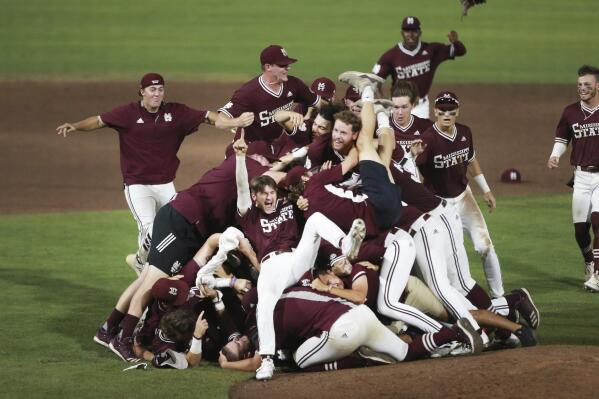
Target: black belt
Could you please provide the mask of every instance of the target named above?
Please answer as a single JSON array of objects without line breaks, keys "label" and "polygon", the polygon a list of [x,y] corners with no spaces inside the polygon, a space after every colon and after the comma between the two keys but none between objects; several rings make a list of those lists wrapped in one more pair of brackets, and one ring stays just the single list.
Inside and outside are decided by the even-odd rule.
[{"label": "black belt", "polygon": [[291,251],[285,250],[275,250],[277,251],[272,251],[267,254],[262,258],[260,263],[262,263],[269,259],[270,258],[277,255],[288,252],[292,252]]},{"label": "black belt", "polygon": [[591,173],[599,173],[599,167],[597,166],[577,166],[577,170],[578,170]]},{"label": "black belt", "polygon": [[[418,231],[419,230],[413,230],[415,229],[410,228],[409,233],[413,238]],[[426,221],[431,217],[431,215],[427,213],[428,214],[424,214],[421,216],[425,222]]]}]

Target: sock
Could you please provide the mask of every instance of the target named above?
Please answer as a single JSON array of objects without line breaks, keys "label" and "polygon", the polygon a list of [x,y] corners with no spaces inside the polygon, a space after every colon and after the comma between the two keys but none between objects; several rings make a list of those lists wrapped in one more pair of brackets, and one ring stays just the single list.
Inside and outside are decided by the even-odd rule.
[{"label": "sock", "polygon": [[118,326],[125,316],[126,315],[115,308],[114,308],[112,312],[105,322],[105,327],[108,332],[113,333],[117,331],[118,331]]},{"label": "sock", "polygon": [[599,212],[591,212],[591,219],[592,227],[594,235],[593,244],[592,255],[593,253],[594,269],[595,273],[599,273]]},{"label": "sock", "polygon": [[404,360],[413,360],[424,356],[434,351],[439,346],[449,342],[457,340],[457,333],[450,328],[444,327],[438,332],[425,334],[414,337],[409,345],[407,354]]},{"label": "sock", "polygon": [[466,296],[466,297],[471,303],[479,309],[489,309],[492,305],[491,301],[489,296],[477,282]]},{"label": "sock", "polygon": [[361,96],[362,101],[365,102],[372,102],[374,99],[374,92],[371,86],[365,86],[363,90]]},{"label": "sock", "polygon": [[376,115],[377,117],[377,121],[378,127],[379,129],[386,128],[390,128],[390,123],[389,118],[384,112],[380,112]]},{"label": "sock", "polygon": [[140,318],[129,314],[127,314],[124,318],[122,322],[122,329],[121,340],[123,341],[130,340],[132,337],[136,326]]},{"label": "sock", "polygon": [[302,369],[302,371],[311,372],[332,371],[336,370],[353,368],[366,367],[370,365],[375,365],[376,362],[372,360],[362,358],[358,356],[349,356],[338,360],[330,362],[322,363],[310,366]]},{"label": "sock", "polygon": [[589,234],[590,223],[583,223],[574,223],[575,238],[583,256],[586,263],[593,261],[593,257],[590,233]]}]

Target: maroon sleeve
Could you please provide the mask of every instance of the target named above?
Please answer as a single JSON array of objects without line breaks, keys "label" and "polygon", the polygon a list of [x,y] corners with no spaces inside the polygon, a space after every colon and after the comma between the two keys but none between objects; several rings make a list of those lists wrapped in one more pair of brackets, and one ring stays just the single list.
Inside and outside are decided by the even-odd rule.
[{"label": "maroon sleeve", "polygon": [[434,43],[430,43],[428,47],[432,49],[433,56],[432,57],[432,62],[435,66],[446,60],[453,59],[457,56],[461,56],[466,53],[466,49],[462,42],[456,41],[453,45],[453,50],[451,44]]},{"label": "maroon sleeve", "polygon": [[319,172],[312,177],[316,181],[322,185],[324,185],[341,181],[343,177],[341,164],[339,164],[334,166],[330,169]]},{"label": "maroon sleeve", "polygon": [[101,114],[100,117],[103,123],[110,127],[117,129],[126,127],[130,118],[131,113],[130,110],[130,104],[126,105],[120,106],[110,111]]},{"label": "maroon sleeve", "polygon": [[470,157],[467,161],[468,163],[472,162],[472,161],[476,156],[473,140],[473,136],[471,131],[468,127],[467,129],[467,135],[470,143],[469,150]]},{"label": "maroon sleeve", "polygon": [[181,116],[182,120],[181,124],[183,132],[188,135],[194,132],[198,129],[199,125],[205,121],[207,117],[207,111],[194,109],[182,104],[181,105]]},{"label": "maroon sleeve", "polygon": [[555,141],[566,145],[570,142],[571,138],[571,131],[567,116],[567,112],[568,106],[564,110],[556,128],[555,137]]},{"label": "maroon sleeve", "polygon": [[307,157],[310,161],[311,164],[310,167],[319,166],[325,162],[324,157],[325,149],[329,146],[332,135],[333,134],[329,133],[318,137],[316,137],[308,147]]},{"label": "maroon sleeve", "polygon": [[245,94],[244,85],[234,93],[230,101],[218,110],[218,112],[221,112],[230,117],[235,118],[239,116],[244,112],[251,112],[248,102],[248,98]]},{"label": "maroon sleeve", "polygon": [[290,84],[292,82],[295,87],[296,93],[296,102],[303,104],[308,107],[308,106],[312,106],[316,105],[320,98],[318,95],[310,91],[309,87],[302,81],[300,79],[293,77],[289,77]]},{"label": "maroon sleeve", "polygon": [[198,270],[199,270],[199,266],[196,261],[192,258],[183,268],[179,273],[179,274],[183,275],[182,281],[186,282],[190,287],[195,286],[195,281]]},{"label": "maroon sleeve", "polygon": [[[384,79],[386,79],[390,74],[393,67],[389,59],[390,57],[390,52],[388,51],[382,55],[373,69],[373,72]],[[377,69],[377,65],[379,66]]]}]

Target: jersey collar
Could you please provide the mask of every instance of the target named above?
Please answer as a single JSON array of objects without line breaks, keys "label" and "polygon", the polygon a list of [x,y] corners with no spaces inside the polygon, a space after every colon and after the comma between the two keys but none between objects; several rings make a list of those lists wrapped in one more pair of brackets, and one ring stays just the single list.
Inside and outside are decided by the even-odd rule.
[{"label": "jersey collar", "polygon": [[262,75],[260,75],[258,79],[260,85],[264,91],[273,96],[279,98],[283,92],[284,88],[284,82],[280,83],[280,88],[278,92],[276,92],[271,89],[269,84],[264,80]]},{"label": "jersey collar", "polygon": [[419,41],[417,47],[413,50],[409,50],[404,47],[402,42],[398,43],[398,46],[401,51],[406,54],[412,56],[414,56],[420,51],[422,43],[423,42]]},{"label": "jersey collar", "polygon": [[593,114],[595,112],[599,110],[599,105],[594,108],[591,108],[586,105],[583,101],[580,101],[580,105],[582,110],[589,113],[589,114]]},{"label": "jersey collar", "polygon": [[440,130],[435,123],[433,126],[434,130],[442,137],[452,142],[454,142],[457,136],[457,129],[454,124],[452,131],[453,135],[451,136]]},{"label": "jersey collar", "polygon": [[399,124],[393,117],[391,118],[393,125],[403,132],[405,132],[411,128],[414,122],[414,116],[412,115],[410,115],[410,120],[408,124],[405,128],[400,126]]}]

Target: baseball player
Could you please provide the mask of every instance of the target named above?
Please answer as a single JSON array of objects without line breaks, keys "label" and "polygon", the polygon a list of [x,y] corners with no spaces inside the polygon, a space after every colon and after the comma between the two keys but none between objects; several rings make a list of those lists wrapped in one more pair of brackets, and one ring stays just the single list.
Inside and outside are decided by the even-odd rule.
[{"label": "baseball player", "polygon": [[[575,237],[585,262],[586,281],[583,287],[594,292],[599,292],[599,141],[599,96],[599,68],[592,66],[584,65],[578,69],[578,93],[580,101],[567,106],[563,112],[555,133],[555,145],[546,165],[551,169],[558,168],[560,157],[565,153],[568,143],[572,142],[572,150],[570,162],[575,169],[575,175],[572,208]],[[592,245],[589,229],[592,225],[594,239]]]},{"label": "baseball player", "polygon": [[315,214],[306,221],[301,240],[298,240],[298,229],[293,205],[284,200],[277,198],[276,183],[273,179],[266,176],[255,178],[248,185],[247,172],[245,161],[247,148],[242,131],[240,139],[235,142],[234,147],[237,163],[237,201],[238,223],[254,247],[261,262],[258,286],[259,299],[257,309],[257,323],[260,342],[261,365],[256,371],[256,380],[266,380],[272,378],[274,372],[275,336],[273,320],[273,314],[276,303],[284,289],[295,283],[314,263],[321,237],[336,247],[343,249],[343,253],[351,258],[356,255],[364,233],[363,222],[359,219],[354,221],[347,236],[333,223],[321,214]]},{"label": "baseball player", "polygon": [[[308,107],[312,106],[318,108],[321,103],[321,97],[313,92],[299,79],[288,74],[291,64],[296,63],[296,59],[290,58],[284,48],[278,45],[271,45],[262,50],[260,57],[262,68],[262,74],[246,83],[239,88],[228,103],[219,109],[217,123],[224,123],[233,118],[248,116],[252,120],[245,129],[245,139],[247,143],[259,140],[263,140],[269,143],[281,135],[281,129],[274,119],[275,112],[281,110],[291,110],[295,103],[301,103]],[[241,130],[237,130],[234,140],[239,139]],[[231,145],[227,150],[227,155],[234,153]]]},{"label": "baseball player", "polygon": [[[327,103],[331,103],[335,101],[336,97],[336,86],[334,82],[330,79],[326,77],[319,77],[314,80],[310,86],[310,91],[318,95]],[[317,109],[313,107],[306,107],[301,103],[296,106],[295,111],[305,116],[306,119],[313,119],[313,112]]]},{"label": "baseball player", "polygon": [[413,108],[412,113],[418,117],[429,119],[429,104],[428,95],[437,67],[444,61],[453,59],[458,56],[462,56],[467,52],[464,44],[458,40],[458,33],[452,30],[448,34],[449,44],[420,42],[421,31],[419,19],[413,16],[406,16],[402,22],[402,41],[382,55],[371,71],[384,79],[391,74],[393,86],[396,82],[403,80],[413,81],[417,85],[419,98],[418,104]]},{"label": "baseball player", "polygon": [[[128,262],[139,275],[148,252],[151,227],[157,211],[171,199],[176,192],[173,181],[180,162],[176,154],[186,136],[196,131],[202,122],[214,124],[217,114],[209,111],[194,109],[179,103],[165,102],[165,80],[159,73],[148,73],[141,78],[138,94],[141,96],[141,101],[132,102],[96,116],[92,116],[75,123],[66,123],[57,127],[58,134],[66,137],[67,133],[91,131],[105,127],[113,128],[119,135],[121,171],[123,178],[125,198],[138,227],[138,257],[128,256]],[[238,121],[232,121],[232,126]]]},{"label": "baseball player", "polygon": [[443,198],[453,205],[460,217],[464,229],[470,236],[476,251],[481,257],[491,296],[500,297],[504,294],[504,290],[499,261],[491,240],[484,218],[468,184],[468,174],[474,180],[481,189],[489,210],[493,211],[496,207],[496,200],[487,183],[475,153],[471,130],[467,126],[455,123],[459,113],[459,100],[454,93],[446,91],[438,94],[435,100],[436,123],[422,135],[422,139],[425,145],[422,153],[416,158],[416,162],[423,177],[425,186],[433,193]]}]

